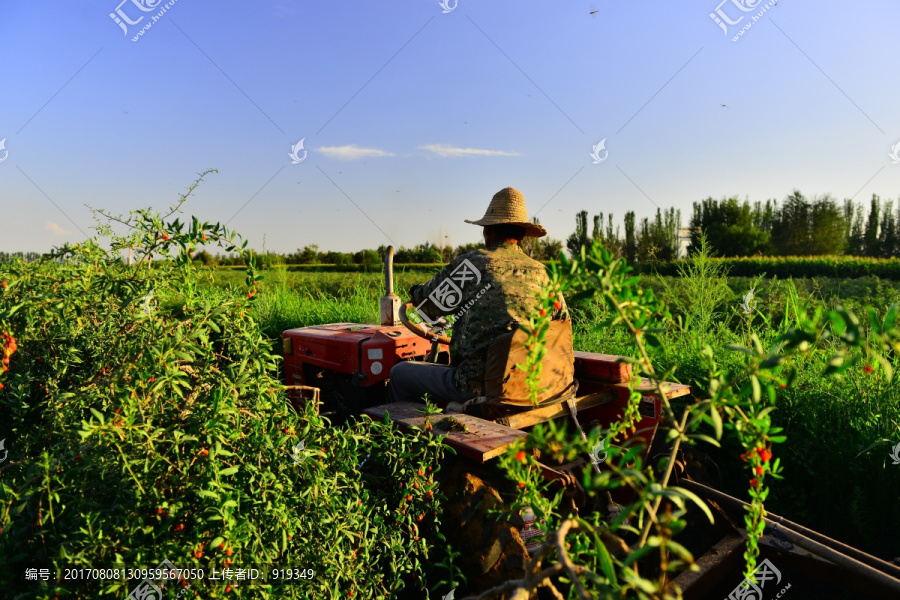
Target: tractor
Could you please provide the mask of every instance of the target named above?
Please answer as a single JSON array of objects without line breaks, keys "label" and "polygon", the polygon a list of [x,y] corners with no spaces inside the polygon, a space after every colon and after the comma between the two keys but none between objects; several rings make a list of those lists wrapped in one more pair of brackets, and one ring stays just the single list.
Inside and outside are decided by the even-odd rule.
[{"label": "tractor", "polygon": [[[442,530],[452,547],[463,550],[461,561],[470,587],[481,591],[509,579],[520,577],[530,551],[539,545],[543,531],[528,510],[506,522],[495,513],[515,491],[493,460],[511,444],[527,436],[532,426],[553,420],[571,420],[584,438],[586,430],[603,430],[622,416],[633,387],[640,395],[640,418],[627,443],[641,443],[645,458],[664,445],[661,439],[653,446],[663,413],[657,389],[648,379],[634,379],[630,365],[617,356],[575,350],[573,360],[578,395],[570,400],[504,416],[492,421],[458,411],[460,405],[437,404],[445,413],[439,416],[459,426],[433,429],[433,434],[443,436],[443,443],[456,451],[442,465],[437,478],[447,502],[443,505]],[[336,424],[354,418],[388,419],[400,429],[423,428],[427,419],[420,403],[389,402],[388,389],[390,369],[400,361],[425,361],[450,364],[449,338],[441,334],[446,323],[435,323],[429,328],[412,323],[407,315],[413,302],[401,302],[393,287],[393,247],[388,248],[384,261],[385,293],[380,302],[380,325],[338,323],[290,329],[283,332],[284,375],[291,403],[317,402],[320,413]],[[716,527],[703,529],[691,539],[681,540],[700,559],[701,573],[686,571],[675,580],[687,598],[725,597],[741,579],[741,551],[745,533],[738,527],[744,503],[691,479],[687,473],[693,464],[702,474],[702,462],[682,455],[676,465],[676,480],[710,502],[717,512]],[[829,577],[836,583],[854,580],[882,593],[846,597],[896,598],[900,587],[900,568],[778,517],[782,532],[792,533],[763,539],[761,558],[787,555],[800,568],[799,577]],[[615,513],[617,507],[632,500],[627,489],[607,496],[603,502],[590,502],[580,484],[585,469],[599,468],[589,455],[567,464],[549,464],[536,454],[542,477],[551,483],[551,490],[563,490],[567,510]],[[664,381],[660,387],[669,400],[691,394],[690,385]]]},{"label": "tractor", "polygon": [[[631,367],[617,356],[575,351],[574,362],[579,395],[570,406],[564,402],[510,415],[491,422],[468,414],[449,412],[460,425],[447,431],[443,442],[455,450],[457,459],[442,485],[451,503],[444,511],[459,519],[465,512],[480,512],[479,539],[473,540],[466,524],[451,528],[451,545],[467,548],[467,554],[482,572],[476,583],[486,586],[521,568],[529,550],[537,545],[540,531],[528,514],[515,523],[517,536],[508,525],[496,522],[485,514],[490,505],[498,505],[506,482],[490,462],[535,425],[554,419],[572,418],[573,407],[578,421],[588,428],[603,427],[620,416],[630,396]],[[381,298],[380,325],[339,323],[290,329],[283,332],[284,373],[286,384],[292,387],[292,403],[308,401],[303,390],[313,390],[322,415],[337,423],[363,415],[380,420],[386,414],[400,428],[423,427],[425,420],[419,403],[388,403],[388,378],[392,367],[400,361],[415,360],[449,364],[449,339],[439,333],[440,323],[429,329],[417,326],[406,316],[412,302],[402,303],[393,286],[393,248],[389,247],[384,261],[385,295]],[[586,499],[579,482],[588,459],[571,464],[555,465],[539,463],[543,478],[564,489],[566,499],[572,509],[585,507]],[[649,448],[662,415],[660,400],[648,380],[642,380],[636,389],[641,393],[640,418],[633,436]],[[664,388],[670,399],[690,393],[689,386],[667,382]],[[482,501],[487,493],[494,500],[486,505]],[[439,407],[450,412],[454,407],[439,403]],[[502,550],[495,551],[499,539]]]}]

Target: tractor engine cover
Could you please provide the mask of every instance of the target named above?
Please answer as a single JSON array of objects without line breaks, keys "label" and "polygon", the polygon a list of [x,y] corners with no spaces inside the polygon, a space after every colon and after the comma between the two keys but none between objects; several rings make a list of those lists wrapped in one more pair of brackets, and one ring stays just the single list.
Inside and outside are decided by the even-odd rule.
[{"label": "tractor engine cover", "polygon": [[[369,389],[378,388],[383,392],[392,367],[402,360],[423,360],[431,350],[430,343],[402,326],[387,326],[350,323],[338,323],[290,329],[283,332],[283,346],[285,381],[287,385],[300,385],[321,387],[325,378],[331,381],[339,380],[359,390],[359,397],[366,396]],[[328,405],[328,390],[323,389],[323,401]],[[290,394],[292,401],[300,401],[300,394]],[[449,349],[442,345],[441,350],[445,352]]]}]

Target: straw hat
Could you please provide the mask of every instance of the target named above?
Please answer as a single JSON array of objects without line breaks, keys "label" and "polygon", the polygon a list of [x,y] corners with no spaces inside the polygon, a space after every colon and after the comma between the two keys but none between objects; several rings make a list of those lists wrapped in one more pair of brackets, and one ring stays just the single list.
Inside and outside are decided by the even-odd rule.
[{"label": "straw hat", "polygon": [[508,224],[521,226],[526,229],[525,236],[536,237],[543,237],[548,233],[543,226],[529,221],[527,215],[527,211],[523,194],[510,186],[501,190],[494,195],[483,218],[477,221],[465,220],[465,222],[481,226],[485,226],[501,224]]}]

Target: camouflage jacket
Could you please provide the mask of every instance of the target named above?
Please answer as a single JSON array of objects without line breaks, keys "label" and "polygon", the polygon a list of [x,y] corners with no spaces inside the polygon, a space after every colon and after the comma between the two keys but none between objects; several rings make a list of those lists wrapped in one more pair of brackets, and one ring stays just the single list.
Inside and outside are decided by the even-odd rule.
[{"label": "camouflage jacket", "polygon": [[[495,338],[517,328],[519,324],[528,322],[528,316],[539,307],[536,292],[550,281],[544,265],[528,257],[516,243],[502,242],[489,249],[480,249],[458,256],[427,283],[410,288],[410,296],[421,317],[435,319],[440,316],[455,315],[451,347],[452,363],[457,366],[454,383],[462,392],[477,396],[484,394],[484,378],[488,347]],[[565,320],[569,318],[564,299],[560,296],[562,307],[551,316],[555,320]]]}]

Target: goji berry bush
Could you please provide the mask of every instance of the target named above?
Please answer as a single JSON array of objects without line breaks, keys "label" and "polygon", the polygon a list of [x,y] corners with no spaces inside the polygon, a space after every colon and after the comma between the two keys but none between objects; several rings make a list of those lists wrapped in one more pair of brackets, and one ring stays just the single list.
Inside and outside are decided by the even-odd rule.
[{"label": "goji berry bush", "polygon": [[[760,552],[758,543],[765,528],[766,500],[784,471],[780,454],[787,454],[789,437],[772,421],[778,395],[798,385],[800,370],[814,371],[817,380],[849,378],[858,370],[893,383],[900,347],[899,306],[882,311],[867,306],[864,319],[841,307],[831,310],[795,305],[789,318],[759,335],[751,324],[757,313],[753,305],[745,306],[746,335],[740,344],[728,344],[720,354],[695,334],[690,350],[699,367],[691,383],[697,398],[673,402],[666,398],[660,383],[676,378],[677,364],[662,372],[655,359],[674,343],[673,333],[684,331],[684,320],[673,316],[667,303],[642,286],[626,263],[596,243],[571,262],[563,257],[551,269],[551,283],[540,294],[541,305],[522,328],[528,333],[528,358],[519,367],[526,371],[533,401],[538,397],[545,338],[556,293],[567,292],[572,303],[597,298],[605,310],[605,318],[591,324],[601,330],[621,329],[633,342],[629,355],[622,358],[656,387],[657,397],[664,399],[666,455],[656,466],[641,457],[642,448],[623,437],[634,425],[641,394],[633,392],[621,420],[609,424],[605,439],[595,430],[583,441],[553,422],[536,425],[528,439],[515,442],[499,460],[512,480],[518,481],[519,495],[512,507],[530,507],[547,525],[548,539],[535,553],[524,578],[507,583],[502,589],[524,600],[536,587],[558,586],[572,598],[680,598],[680,591],[670,585],[674,576],[695,562],[693,555],[673,537],[687,527],[688,509],[697,508],[712,522],[714,517],[704,501],[689,490],[671,483],[674,463],[682,445],[737,446],[749,502],[743,519],[747,535],[744,556],[746,577],[751,578]],[[603,440],[609,455],[603,471],[583,474],[588,501],[602,501],[606,493],[622,487],[632,490],[635,499],[626,506],[611,507],[605,521],[600,513],[572,514],[542,478],[534,456],[523,449],[529,444],[551,460],[565,461],[585,453]],[[896,474],[884,471],[884,488],[896,489]],[[883,526],[889,530],[897,522],[896,515],[881,514]],[[841,475],[852,481],[854,471],[846,468]],[[884,417],[896,419],[896,405]],[[858,455],[888,440],[879,440]],[[831,464],[833,474],[844,466]]]},{"label": "goji berry bush", "polygon": [[[0,589],[4,598],[126,598],[138,581],[98,580],[60,582],[66,568],[154,567],[166,559],[180,569],[302,569],[306,575],[289,583],[210,582],[208,578],[168,584],[167,597],[195,598],[392,598],[413,586],[422,598],[430,548],[440,544],[437,484],[430,478],[442,455],[441,444],[425,433],[401,434],[386,423],[365,420],[333,428],[310,407],[295,413],[276,374],[279,359],[248,309],[258,296],[260,274],[247,253],[247,277],[239,293],[206,286],[204,271],[193,266],[190,255],[204,244],[246,254],[244,241],[219,225],[173,218],[191,190],[164,215],[145,209],[120,218],[97,210],[106,244],[97,239],[59,249],[37,261],[0,265],[0,345],[4,358],[0,381],[0,439],[4,439],[9,458],[0,465]],[[48,568],[50,581],[24,581],[28,568]],[[135,259],[131,265],[120,257],[130,248]]]}]

